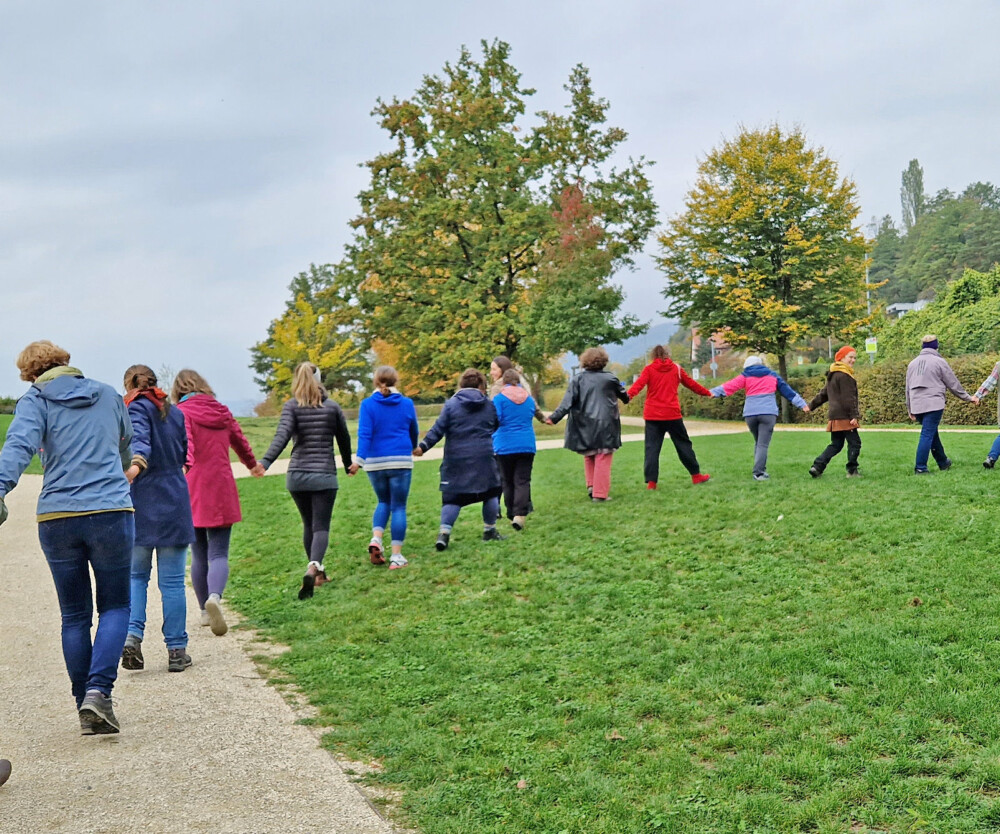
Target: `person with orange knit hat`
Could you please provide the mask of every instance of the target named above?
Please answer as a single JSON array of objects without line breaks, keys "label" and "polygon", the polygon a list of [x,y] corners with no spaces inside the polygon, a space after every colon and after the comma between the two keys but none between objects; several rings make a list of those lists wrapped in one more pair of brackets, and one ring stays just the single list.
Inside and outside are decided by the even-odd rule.
[{"label": "person with orange knit hat", "polygon": [[858,354],[853,347],[843,346],[838,350],[827,374],[827,380],[823,388],[809,404],[809,411],[813,411],[824,403],[829,403],[827,431],[831,434],[830,443],[815,460],[808,471],[813,478],[819,478],[829,463],[843,448],[846,440],[848,451],[846,468],[848,477],[857,477],[861,474],[857,465],[861,447],[861,441],[858,430],[860,413],[857,382],[854,376],[854,365]]}]

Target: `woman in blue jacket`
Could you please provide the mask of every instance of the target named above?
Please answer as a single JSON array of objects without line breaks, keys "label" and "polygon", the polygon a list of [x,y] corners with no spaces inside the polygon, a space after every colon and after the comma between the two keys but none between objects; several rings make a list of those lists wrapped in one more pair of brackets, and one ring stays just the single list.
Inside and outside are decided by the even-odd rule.
[{"label": "woman in blue jacket", "polygon": [[375,392],[360,404],[357,457],[349,471],[354,474],[363,466],[378,498],[372,521],[372,537],[368,547],[371,564],[385,565],[383,540],[384,530],[391,520],[391,549],[389,569],[400,569],[409,564],[402,553],[407,527],[406,507],[411,481],[413,462],[412,451],[417,444],[419,430],[413,401],[395,390],[399,375],[391,366],[380,366],[374,373]]},{"label": "woman in blue jacket", "polygon": [[[0,524],[7,516],[3,497],[13,489],[36,453],[40,454],[43,467],[43,483],[37,506],[39,540],[57,590],[62,622],[62,648],[83,735],[118,733],[120,725],[110,701],[129,622],[129,580],[135,523],[125,470],[131,462],[132,427],[121,397],[109,385],[84,378],[79,370],[69,366],[70,353],[46,340],[28,345],[15,360],[23,380],[33,384],[19,400],[0,455]],[[94,600],[91,570],[95,579],[98,620],[96,634],[91,638]]]},{"label": "woman in blue jacket", "polygon": [[496,410],[486,394],[486,378],[480,371],[470,368],[461,375],[459,389],[445,404],[436,422],[413,452],[414,456],[421,456],[443,438],[446,442],[440,472],[440,489],[442,493],[442,507],[439,534],[435,546],[439,552],[449,547],[450,534],[462,507],[481,502],[484,526],[483,541],[503,540],[496,528],[496,521],[499,515],[500,477],[493,449],[492,436],[497,427]]},{"label": "woman in blue jacket", "polygon": [[182,672],[192,663],[187,651],[185,573],[188,546],[195,540],[189,492],[185,472],[193,460],[183,413],[169,403],[168,395],[157,387],[157,376],[147,365],[132,365],[124,373],[125,401],[134,431],[132,462],[125,474],[131,484],[131,494],[134,507],[136,532],[131,565],[131,602],[128,634],[122,654],[122,667],[132,670],[144,669],[141,647],[146,623],[146,603],[154,550],[157,562],[157,580],[162,602],[163,623],[162,630],[168,654],[168,672]]},{"label": "woman in blue jacket", "polygon": [[536,442],[532,421],[537,409],[536,403],[521,384],[520,374],[512,368],[504,372],[501,378],[503,386],[492,400],[497,414],[498,427],[493,436],[493,447],[500,470],[506,514],[515,530],[522,530],[528,514],[532,510],[530,486],[533,463],[536,450]]}]

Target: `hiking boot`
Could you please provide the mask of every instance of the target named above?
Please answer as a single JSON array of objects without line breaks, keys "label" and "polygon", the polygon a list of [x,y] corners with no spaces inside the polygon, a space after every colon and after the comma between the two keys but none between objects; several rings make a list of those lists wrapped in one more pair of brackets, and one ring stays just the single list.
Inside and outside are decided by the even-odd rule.
[{"label": "hiking boot", "polygon": [[168,672],[182,672],[187,668],[192,665],[192,658],[187,654],[186,649],[168,649]]},{"label": "hiking boot", "polygon": [[131,634],[129,634],[126,639],[122,654],[121,662],[124,669],[131,670],[140,670],[144,669],[144,659],[141,650],[141,638]]},{"label": "hiking boot", "polygon": [[519,531],[523,530],[526,522],[526,516],[514,516],[511,522],[513,529]]},{"label": "hiking boot", "polygon": [[823,474],[823,470],[819,468],[815,465],[814,465],[809,468],[809,474],[814,478],[819,478]]},{"label": "hiking boot", "polygon": [[368,545],[368,549],[370,557],[370,564],[378,566],[385,564],[384,551],[383,545],[381,540],[373,537]]},{"label": "hiking boot", "polygon": [[227,633],[228,629],[221,606],[220,597],[216,594],[211,594],[206,602],[205,609],[209,619],[209,625],[213,633],[217,636],[221,636]]},{"label": "hiking boot", "polygon": [[709,474],[703,474],[692,475],[692,484],[697,485],[709,481],[711,477]]},{"label": "hiking boot", "polygon": [[98,690],[91,690],[87,691],[79,710],[79,716],[82,735],[103,734],[112,734],[120,732],[120,724],[113,711],[111,698]]},{"label": "hiking boot", "polygon": [[502,536],[497,529],[494,527],[489,529],[484,530],[482,537],[482,541],[501,541],[506,539],[506,537]]},{"label": "hiking boot", "polygon": [[5,759],[0,759],[0,787],[8,780],[12,770],[11,763]]},{"label": "hiking boot", "polygon": [[436,550],[440,552],[445,550],[448,548],[450,540],[450,532],[440,532],[435,544]]},{"label": "hiking boot", "polygon": [[982,464],[985,469],[993,469],[997,460],[991,457],[987,457]]},{"label": "hiking boot", "polygon": [[951,459],[946,459],[945,463],[939,466],[939,471],[946,471],[952,467],[953,463]]}]

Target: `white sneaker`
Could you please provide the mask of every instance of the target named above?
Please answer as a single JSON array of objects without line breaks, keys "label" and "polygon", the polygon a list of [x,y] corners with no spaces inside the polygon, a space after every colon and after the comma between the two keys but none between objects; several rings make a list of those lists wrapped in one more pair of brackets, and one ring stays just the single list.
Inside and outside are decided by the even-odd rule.
[{"label": "white sneaker", "polygon": [[206,602],[205,610],[209,619],[209,624],[212,631],[216,636],[221,636],[227,633],[228,627],[222,611],[220,597],[216,594],[211,594]]},{"label": "white sneaker", "polygon": [[391,556],[389,568],[391,570],[405,568],[408,564],[408,560],[400,554],[394,554]]},{"label": "white sneaker", "polygon": [[210,626],[210,619],[208,613],[205,609],[201,609],[200,614],[200,625],[204,627]]}]

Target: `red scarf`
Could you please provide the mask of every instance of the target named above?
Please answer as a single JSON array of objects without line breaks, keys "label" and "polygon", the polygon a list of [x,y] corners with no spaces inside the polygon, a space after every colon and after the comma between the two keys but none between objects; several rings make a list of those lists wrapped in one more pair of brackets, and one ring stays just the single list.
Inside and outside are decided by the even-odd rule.
[{"label": "red scarf", "polygon": [[156,405],[157,409],[162,411],[162,405],[167,399],[168,395],[163,391],[157,387],[152,388],[138,389],[133,389],[127,393],[124,398],[124,403],[127,406],[140,396],[147,398]]}]

